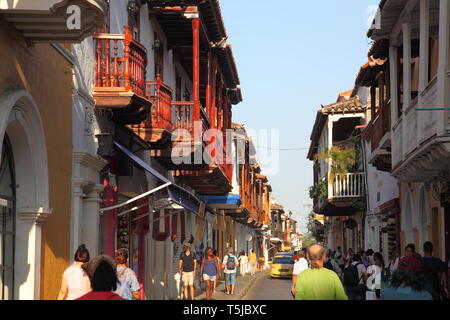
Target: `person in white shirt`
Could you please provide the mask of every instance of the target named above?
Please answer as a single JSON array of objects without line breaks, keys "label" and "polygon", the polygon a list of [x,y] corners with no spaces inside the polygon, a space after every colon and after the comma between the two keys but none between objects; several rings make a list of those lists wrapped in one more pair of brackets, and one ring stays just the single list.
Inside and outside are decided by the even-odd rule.
[{"label": "person in white shirt", "polygon": [[382,270],[384,270],[384,263],[382,255],[378,252],[373,254],[374,260],[374,264],[370,265],[367,269],[366,274],[367,272],[367,279],[366,284],[368,289],[366,292],[366,300],[374,300],[381,299],[381,280]]},{"label": "person in white shirt", "polygon": [[92,291],[89,278],[86,272],[87,264],[90,259],[89,252],[83,243],[78,248],[74,256],[74,264],[68,267],[65,271],[63,275],[61,287],[60,291],[58,295],[57,300],[74,300]]},{"label": "person in white shirt", "polygon": [[304,251],[299,251],[298,254],[299,259],[295,262],[293,269],[292,280],[292,286],[291,291],[294,296],[295,296],[296,292],[295,288],[298,275],[309,268],[308,262],[305,258],[305,256]]}]

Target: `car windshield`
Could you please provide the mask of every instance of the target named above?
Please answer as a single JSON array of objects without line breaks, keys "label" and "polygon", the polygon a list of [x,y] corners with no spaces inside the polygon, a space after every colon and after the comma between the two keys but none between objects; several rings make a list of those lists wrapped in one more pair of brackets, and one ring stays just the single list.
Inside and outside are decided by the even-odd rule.
[{"label": "car windshield", "polygon": [[276,257],[273,259],[273,263],[276,264],[291,264],[292,258],[287,256],[285,257]]}]

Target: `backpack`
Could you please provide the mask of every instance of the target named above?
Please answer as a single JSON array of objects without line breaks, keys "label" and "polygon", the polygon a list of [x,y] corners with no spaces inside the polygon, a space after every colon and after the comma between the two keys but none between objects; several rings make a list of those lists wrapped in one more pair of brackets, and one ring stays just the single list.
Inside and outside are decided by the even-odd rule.
[{"label": "backpack", "polygon": [[324,263],[324,267],[332,271],[334,271],[334,268],[332,264],[330,259],[329,259]]},{"label": "backpack", "polygon": [[236,266],[236,262],[234,257],[230,256],[228,256],[227,262],[226,266],[227,270],[235,270]]},{"label": "backpack", "polygon": [[355,287],[359,284],[359,280],[360,282],[357,266],[360,264],[356,265],[351,264],[343,271],[344,279],[343,284],[344,282],[344,286],[349,287]]}]

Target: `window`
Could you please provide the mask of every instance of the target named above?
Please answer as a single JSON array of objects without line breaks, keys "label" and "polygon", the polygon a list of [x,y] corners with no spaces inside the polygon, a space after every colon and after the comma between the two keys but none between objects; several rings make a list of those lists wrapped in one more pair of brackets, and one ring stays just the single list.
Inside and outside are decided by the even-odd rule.
[{"label": "window", "polygon": [[14,265],[15,243],[15,184],[14,163],[11,145],[7,136],[5,135],[1,157],[0,168],[0,296],[1,300],[12,300],[14,297]]}]

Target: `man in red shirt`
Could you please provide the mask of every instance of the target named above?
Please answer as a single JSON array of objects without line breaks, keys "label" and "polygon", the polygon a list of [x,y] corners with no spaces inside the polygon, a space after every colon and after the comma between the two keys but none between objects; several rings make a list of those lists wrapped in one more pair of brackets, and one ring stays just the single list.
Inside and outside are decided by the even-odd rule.
[{"label": "man in red shirt", "polygon": [[108,256],[104,255],[100,255],[91,261],[88,265],[86,271],[90,279],[93,291],[86,294],[75,300],[126,300],[112,292],[117,289],[117,281],[116,268],[114,260]]},{"label": "man in red shirt", "polygon": [[401,258],[399,262],[398,269],[413,270],[411,271],[420,272],[421,270],[421,265],[420,260],[421,256],[415,252],[415,245],[413,244],[408,244],[405,249],[405,256]]}]

